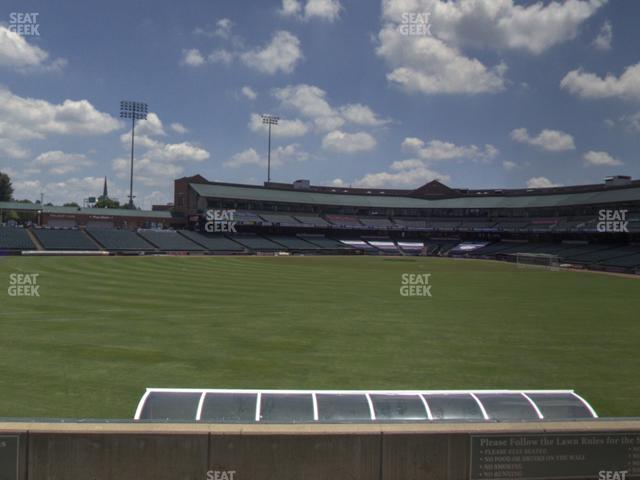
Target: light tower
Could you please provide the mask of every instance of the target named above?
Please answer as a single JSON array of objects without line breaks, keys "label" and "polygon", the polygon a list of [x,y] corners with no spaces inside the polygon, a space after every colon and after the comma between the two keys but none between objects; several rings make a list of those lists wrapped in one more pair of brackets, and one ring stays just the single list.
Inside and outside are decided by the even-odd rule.
[{"label": "light tower", "polygon": [[268,125],[268,173],[267,184],[269,184],[271,179],[270,174],[270,165],[271,137],[271,125],[278,125],[279,117],[268,114],[262,114],[262,123]]},{"label": "light tower", "polygon": [[133,101],[120,101],[120,118],[131,118],[132,122],[131,153],[130,191],[128,208],[134,209],[133,197],[133,175],[134,153],[135,120],[147,120],[148,106],[146,103]]}]

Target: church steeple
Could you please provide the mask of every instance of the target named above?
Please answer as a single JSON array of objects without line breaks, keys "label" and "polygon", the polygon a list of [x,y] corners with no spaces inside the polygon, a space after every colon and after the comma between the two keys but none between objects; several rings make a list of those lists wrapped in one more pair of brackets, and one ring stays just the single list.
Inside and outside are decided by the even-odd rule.
[{"label": "church steeple", "polygon": [[103,194],[102,197],[104,199],[108,199],[108,189],[107,182],[107,178],[105,175],[104,180]]}]

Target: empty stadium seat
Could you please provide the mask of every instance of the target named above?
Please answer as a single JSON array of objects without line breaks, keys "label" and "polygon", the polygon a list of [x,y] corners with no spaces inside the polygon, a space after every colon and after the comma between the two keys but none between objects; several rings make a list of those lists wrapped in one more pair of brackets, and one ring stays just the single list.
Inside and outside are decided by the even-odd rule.
[{"label": "empty stadium seat", "polygon": [[391,222],[388,218],[372,217],[359,217],[359,220],[363,225],[371,227],[378,228],[386,229],[395,227],[396,225]]},{"label": "empty stadium seat", "polygon": [[355,217],[348,216],[344,215],[325,215],[325,219],[328,220],[331,224],[342,227],[363,227],[359,220]]},{"label": "empty stadium seat", "polygon": [[236,253],[245,251],[244,247],[238,243],[231,240],[223,235],[207,234],[186,230],[178,232],[185,237],[201,246],[208,251],[217,252],[223,252]]},{"label": "empty stadium seat", "polygon": [[148,230],[138,232],[142,237],[161,251],[204,251],[203,247],[180,235],[176,231]]},{"label": "empty stadium seat", "polygon": [[268,223],[283,225],[295,226],[300,225],[300,222],[294,218],[288,215],[282,214],[260,214],[261,218]]},{"label": "empty stadium seat", "polygon": [[152,251],[156,249],[135,232],[127,230],[105,229],[87,229],[87,232],[100,244],[108,250],[113,251]]},{"label": "empty stadium seat", "polygon": [[0,227],[0,250],[34,250],[36,247],[25,229],[17,227]]},{"label": "empty stadium seat", "polygon": [[336,240],[328,238],[323,235],[299,235],[299,237],[313,244],[323,248],[327,249],[340,250],[349,249],[352,248]]},{"label": "empty stadium seat", "polygon": [[235,235],[229,235],[228,238],[230,238],[234,241],[252,250],[259,251],[273,251],[286,250],[286,247],[283,246],[257,235],[243,234],[237,234]]},{"label": "empty stadium seat", "polygon": [[63,229],[59,230],[53,229],[33,229],[34,234],[42,246],[47,250],[64,250],[87,251],[99,250],[98,245],[93,241],[81,230],[73,230]]},{"label": "empty stadium seat", "polygon": [[308,242],[296,236],[273,235],[265,238],[271,241],[281,245],[290,250],[307,251],[316,251],[320,249],[319,247]]},{"label": "empty stadium seat", "polygon": [[312,226],[329,226],[330,224],[324,219],[316,215],[296,215],[295,218],[301,223],[305,225]]}]

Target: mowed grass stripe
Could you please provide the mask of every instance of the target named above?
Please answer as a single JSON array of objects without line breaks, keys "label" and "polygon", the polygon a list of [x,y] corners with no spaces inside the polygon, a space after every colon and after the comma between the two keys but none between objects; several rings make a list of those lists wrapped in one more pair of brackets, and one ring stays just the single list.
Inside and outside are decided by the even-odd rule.
[{"label": "mowed grass stripe", "polygon": [[[610,276],[520,268],[494,262],[424,259],[393,261],[371,257],[156,257],[112,258],[85,257],[47,258],[4,258],[0,264],[0,283],[12,272],[40,272],[41,298],[10,298],[1,292],[0,346],[5,364],[0,388],[13,394],[0,397],[0,416],[130,417],[138,399],[146,386],[196,387],[335,388],[577,388],[605,415],[640,415],[639,388],[633,380],[640,366],[635,352],[640,333],[635,317],[639,304],[640,283],[635,280]],[[402,273],[432,273],[433,298],[402,297],[399,292]]]}]

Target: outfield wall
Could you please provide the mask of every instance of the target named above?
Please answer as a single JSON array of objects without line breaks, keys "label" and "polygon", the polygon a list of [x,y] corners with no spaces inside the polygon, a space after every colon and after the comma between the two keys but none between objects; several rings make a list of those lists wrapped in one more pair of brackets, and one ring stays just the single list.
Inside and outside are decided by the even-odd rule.
[{"label": "outfield wall", "polygon": [[138,480],[142,479],[167,480],[295,480],[416,479],[457,480],[503,478],[600,478],[601,472],[617,472],[626,470],[625,478],[640,478],[640,420],[619,421],[600,420],[596,421],[566,422],[469,424],[307,425],[251,425],[63,423],[0,423],[0,480]]}]

